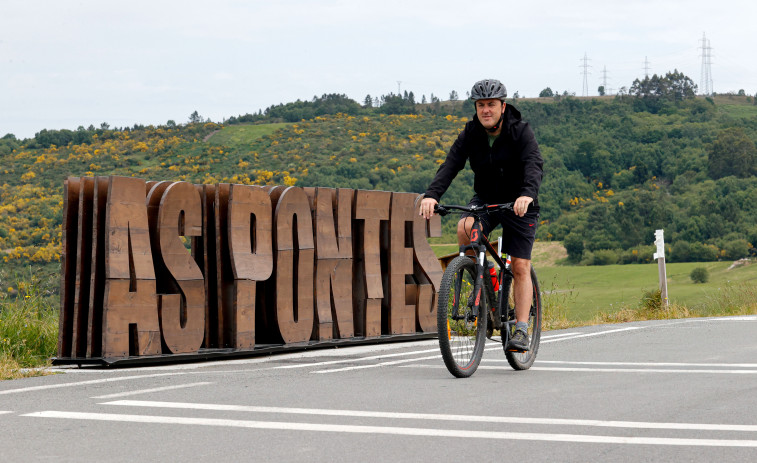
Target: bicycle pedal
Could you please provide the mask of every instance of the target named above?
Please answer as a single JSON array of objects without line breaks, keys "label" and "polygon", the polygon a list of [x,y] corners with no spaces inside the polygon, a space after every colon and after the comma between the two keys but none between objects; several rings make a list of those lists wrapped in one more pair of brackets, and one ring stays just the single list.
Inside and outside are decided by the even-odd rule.
[{"label": "bicycle pedal", "polygon": [[528,352],[527,348],[526,350],[520,349],[509,348],[508,347],[507,352],[518,353],[526,353]]}]

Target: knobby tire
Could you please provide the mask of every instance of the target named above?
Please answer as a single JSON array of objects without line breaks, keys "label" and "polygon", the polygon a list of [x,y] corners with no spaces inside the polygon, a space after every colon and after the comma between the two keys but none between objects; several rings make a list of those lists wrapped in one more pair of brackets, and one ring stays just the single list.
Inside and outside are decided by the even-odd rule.
[{"label": "knobby tire", "polygon": [[478,298],[470,297],[475,287],[477,268],[475,263],[470,257],[459,256],[450,262],[442,278],[438,300],[437,319],[440,349],[445,365],[452,375],[459,378],[469,377],[475,372],[481,360],[486,340],[487,316],[487,298],[483,291],[483,285],[479,286],[481,293]]}]

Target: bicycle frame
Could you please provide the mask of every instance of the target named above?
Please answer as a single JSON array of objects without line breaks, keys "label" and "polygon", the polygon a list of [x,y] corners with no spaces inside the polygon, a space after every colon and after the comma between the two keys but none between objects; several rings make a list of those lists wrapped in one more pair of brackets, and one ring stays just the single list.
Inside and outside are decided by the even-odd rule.
[{"label": "bicycle frame", "polygon": [[[438,308],[437,327],[440,333],[439,342],[443,360],[448,370],[456,377],[469,377],[477,368],[482,356],[486,338],[493,339],[494,330],[498,330],[508,363],[514,370],[527,370],[532,366],[538,349],[541,330],[541,301],[538,282],[532,265],[530,271],[533,288],[533,299],[529,315],[528,348],[510,346],[510,337],[514,332],[516,320],[514,303],[510,301],[510,292],[514,277],[507,255],[501,252],[501,239],[497,251],[482,231],[482,218],[484,213],[513,210],[513,203],[492,205],[474,206],[437,205],[435,209],[441,216],[449,214],[452,210],[466,212],[473,217],[469,243],[459,247],[460,255],[451,261],[442,278]],[[486,256],[488,252],[499,267],[499,290],[495,293]]]},{"label": "bicycle frame", "polygon": [[[511,323],[507,321],[507,312],[503,313],[503,309],[510,310],[510,307],[505,307],[509,298],[510,283],[513,277],[509,264],[501,258],[501,250],[496,251],[490,242],[481,231],[481,224],[478,216],[474,215],[474,223],[471,231],[470,244],[460,246],[460,255],[466,255],[466,251],[470,250],[475,252],[477,267],[476,285],[473,291],[479,298],[482,292],[488,298],[493,311],[492,318],[493,323],[492,328],[500,331],[504,328],[508,328]],[[496,295],[486,272],[485,260],[487,251],[493,258],[499,269],[498,276],[500,283],[499,289]],[[501,248],[501,238],[499,247]]]}]

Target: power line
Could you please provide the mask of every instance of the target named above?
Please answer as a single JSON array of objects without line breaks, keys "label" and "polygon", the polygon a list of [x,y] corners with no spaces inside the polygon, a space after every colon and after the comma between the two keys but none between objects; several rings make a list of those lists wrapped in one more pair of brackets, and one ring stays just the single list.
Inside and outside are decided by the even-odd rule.
[{"label": "power line", "polygon": [[583,77],[582,96],[588,96],[588,76],[589,72],[588,70],[591,66],[587,64],[589,60],[586,53],[585,53],[583,58],[580,60],[584,63],[578,67],[583,67],[583,72],[582,70]]},{"label": "power line", "polygon": [[647,56],[645,56],[644,65],[644,71],[645,79],[649,77],[650,64],[648,60]]},{"label": "power line", "polygon": [[707,39],[704,32],[701,40],[702,44],[701,48],[703,53],[701,55],[702,59],[700,81],[700,90],[702,95],[709,96],[713,94],[713,82],[711,70],[711,60],[712,56],[711,52],[712,50],[709,39]]},{"label": "power line", "polygon": [[603,77],[602,82],[602,86],[606,94],[608,95],[611,93],[608,91],[607,80],[607,73],[606,64],[603,68],[602,73]]}]

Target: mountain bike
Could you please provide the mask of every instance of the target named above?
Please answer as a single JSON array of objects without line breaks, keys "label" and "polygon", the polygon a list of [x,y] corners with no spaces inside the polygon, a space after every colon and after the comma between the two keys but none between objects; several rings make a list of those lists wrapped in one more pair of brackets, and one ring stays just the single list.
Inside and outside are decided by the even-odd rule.
[{"label": "mountain bike", "polygon": [[[538,281],[532,265],[530,274],[533,286],[533,294],[529,318],[529,333],[530,345],[527,351],[508,351],[508,341],[514,333],[516,321],[513,293],[513,276],[509,256],[502,253],[500,237],[497,251],[482,232],[480,217],[491,212],[513,211],[513,203],[502,204],[474,206],[436,205],[435,212],[442,216],[452,213],[469,213],[474,219],[469,245],[460,246],[460,255],[449,263],[443,275],[438,296],[437,320],[440,350],[447,369],[456,377],[469,377],[475,372],[481,360],[487,339],[501,342],[509,365],[516,370],[525,370],[531,367],[538,351],[541,331],[542,307]],[[487,252],[498,266],[499,272],[488,262]],[[465,254],[470,250],[474,252],[473,256]]]}]

